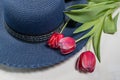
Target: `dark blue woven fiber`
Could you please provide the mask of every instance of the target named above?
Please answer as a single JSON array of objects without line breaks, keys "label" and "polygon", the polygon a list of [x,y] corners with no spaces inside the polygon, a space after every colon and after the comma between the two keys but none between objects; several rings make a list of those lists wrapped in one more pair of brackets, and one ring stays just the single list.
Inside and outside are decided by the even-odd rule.
[{"label": "dark blue woven fiber", "polygon": [[53,30],[59,26],[64,20],[64,16],[63,11],[65,7],[64,4],[64,0],[55,0],[57,1],[53,0],[3,0],[4,7],[5,19],[6,23],[14,30],[23,34],[34,35],[38,35],[47,33]]},{"label": "dark blue woven fiber", "polygon": [[[53,30],[50,28],[53,28],[59,25],[60,25],[63,20],[63,13],[60,11],[64,8],[62,7],[58,9],[58,12],[54,13],[50,12],[53,13],[45,16],[47,17],[42,18],[38,18],[37,15],[40,15],[45,11],[36,12],[36,10],[38,10],[39,9],[34,7],[33,9],[29,8],[28,12],[27,11],[27,9],[25,9],[26,11],[24,12],[28,14],[27,15],[23,13],[19,13],[17,10],[22,9],[22,4],[27,4],[27,2],[32,6],[37,6],[35,7],[41,6],[46,4],[48,3],[49,5],[46,6],[50,6],[50,3],[51,4],[58,7],[55,8],[51,7],[50,11],[54,9],[56,12],[56,8],[60,7],[59,6],[58,4],[57,6],[57,2],[61,2],[63,4],[63,2],[62,0],[34,0],[38,2],[36,3],[30,3],[30,1],[35,1],[33,0],[1,0],[4,1],[0,3],[0,64],[2,64],[13,67],[20,68],[40,68],[48,66],[54,65],[57,63],[59,63],[66,60],[75,54],[80,50],[82,49],[82,48],[86,43],[87,39],[83,40],[77,44],[77,46],[76,50],[72,53],[68,55],[61,55],[59,50],[54,50],[50,48],[46,45],[46,42],[38,43],[29,43],[23,42],[13,37],[6,31],[4,23],[4,17],[3,10],[5,9],[5,15],[6,13],[9,17],[10,18],[12,15],[12,19],[10,20],[6,17],[5,18],[6,19],[8,19],[7,22],[12,26],[17,25],[24,29],[17,29],[17,27],[16,26],[16,30],[23,30],[22,32],[27,34],[32,32],[32,30],[30,32],[30,29],[28,31],[28,28],[30,28],[32,29],[32,27],[29,27],[29,26],[25,28],[22,26],[30,25],[29,22],[30,21],[34,22],[30,24],[33,24],[31,25],[36,27],[36,25],[38,25],[38,22],[34,20],[38,20],[41,19],[42,21],[42,25],[52,25],[49,29],[47,26],[45,31],[42,30],[41,33],[45,32],[47,30]],[[73,35],[73,31],[78,27],[78,25],[74,26],[73,27],[70,23],[64,31],[65,36],[71,36],[75,38],[76,40],[79,36],[80,37],[86,32],[79,34]],[[7,13],[8,11],[6,10],[9,10],[8,7],[5,8],[4,6],[11,6],[9,5],[13,6],[13,10],[10,10],[9,13]],[[47,22],[47,23],[42,20],[49,18],[51,19],[51,22]],[[19,23],[18,24],[16,20],[14,23],[14,18],[18,18],[18,21],[22,21],[23,19],[23,22]],[[32,17],[28,19],[28,15],[29,16],[32,14],[34,15],[34,13],[35,12],[36,17],[34,16],[30,16]],[[15,15],[15,17],[10,11],[14,11],[15,8],[16,10],[17,11],[12,13],[16,14]],[[43,4],[40,5],[40,3],[41,1],[45,1],[45,4],[43,5]],[[33,32],[34,34],[38,34],[37,30]],[[56,19],[51,15],[54,14],[56,17]],[[29,6],[23,5],[27,8],[27,7],[31,7]],[[80,0],[84,2],[86,0]],[[55,1],[56,2],[51,2],[51,1]],[[22,17],[21,19],[21,15],[23,15]],[[3,4],[3,7],[2,6],[1,4]],[[33,13],[29,13],[30,12],[33,12]],[[23,25],[24,20],[25,22]],[[47,14],[47,13],[48,12],[44,13]],[[28,20],[28,23],[25,23],[27,22]],[[52,22],[53,20],[54,22],[54,23]],[[41,27],[46,27],[44,26],[43,26]],[[26,2],[21,2],[24,1]],[[61,5],[63,6],[65,5]],[[4,9],[2,8],[4,7]],[[38,16],[40,17],[42,16]],[[35,24],[36,22],[37,24]],[[54,18],[51,18],[52,17]]]}]

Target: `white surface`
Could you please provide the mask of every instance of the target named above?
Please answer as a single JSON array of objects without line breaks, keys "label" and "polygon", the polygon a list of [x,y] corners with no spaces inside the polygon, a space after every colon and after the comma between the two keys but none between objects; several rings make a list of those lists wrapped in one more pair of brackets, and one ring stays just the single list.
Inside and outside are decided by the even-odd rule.
[{"label": "white surface", "polygon": [[[28,70],[20,70],[6,67],[2,66],[0,66],[0,80],[120,80],[120,17],[119,15],[118,26],[118,30],[116,34],[112,35],[104,34],[102,35],[101,46],[101,56],[102,62],[100,63],[97,62],[96,68],[94,72],[93,73],[89,73],[87,74],[81,73],[75,70],[75,63],[77,58],[84,49],[80,50],[82,51],[78,53],[78,54],[66,61],[62,63],[52,67],[44,69]],[[119,12],[120,10],[120,9],[118,10]]]}]

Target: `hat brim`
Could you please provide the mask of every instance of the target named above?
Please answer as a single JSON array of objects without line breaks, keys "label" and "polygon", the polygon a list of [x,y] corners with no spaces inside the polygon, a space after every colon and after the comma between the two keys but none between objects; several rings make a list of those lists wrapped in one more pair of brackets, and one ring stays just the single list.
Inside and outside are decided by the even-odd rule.
[{"label": "hat brim", "polygon": [[[20,68],[39,68],[51,66],[66,60],[75,54],[80,50],[81,50],[84,45],[86,44],[87,40],[88,39],[85,39],[78,43],[76,48],[75,51],[68,55],[64,55],[60,54],[60,51],[58,50],[54,50],[50,48],[47,45],[46,47],[46,42],[38,43],[27,43],[19,40],[13,37],[6,31],[4,21],[3,10],[0,4],[0,64],[1,64],[13,67]],[[63,34],[65,34],[65,36],[71,36],[75,38],[76,40],[79,36],[80,38],[85,32],[79,34],[73,35],[73,31],[74,31],[76,27],[74,26],[68,25],[64,31]]]}]

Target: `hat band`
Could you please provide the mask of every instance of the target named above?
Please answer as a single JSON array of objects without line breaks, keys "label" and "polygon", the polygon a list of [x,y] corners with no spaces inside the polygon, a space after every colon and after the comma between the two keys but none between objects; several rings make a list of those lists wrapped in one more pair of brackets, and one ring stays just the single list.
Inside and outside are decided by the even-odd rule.
[{"label": "hat band", "polygon": [[14,37],[21,40],[28,42],[34,42],[32,43],[41,42],[48,40],[48,39],[52,33],[56,32],[60,32],[63,26],[64,26],[64,21],[58,28],[48,33],[42,35],[38,35],[34,36],[36,35],[33,36],[29,35],[25,35],[17,32],[9,27],[7,24],[8,23],[5,23],[5,27],[8,32],[9,33]]}]

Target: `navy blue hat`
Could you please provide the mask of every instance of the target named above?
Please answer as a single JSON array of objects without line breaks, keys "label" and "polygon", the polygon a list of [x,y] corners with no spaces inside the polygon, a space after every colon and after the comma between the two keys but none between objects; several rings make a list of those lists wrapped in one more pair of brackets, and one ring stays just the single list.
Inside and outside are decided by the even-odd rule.
[{"label": "navy blue hat", "polygon": [[[52,33],[55,31],[59,31],[61,26],[63,26],[65,21],[65,16],[63,12],[65,8],[66,5],[70,5],[76,3],[77,1],[85,4],[86,0],[76,0],[69,2],[65,3],[65,1],[63,0],[2,0],[0,3],[0,64],[18,68],[40,68],[49,66],[54,65],[57,63],[59,63],[69,58],[79,51],[85,44],[87,40],[84,40],[78,43],[77,47],[75,51],[68,55],[61,55],[59,51],[58,50],[54,50],[46,46],[46,41],[51,34]],[[65,36],[71,36],[75,38],[77,38],[83,35],[84,33],[74,35],[72,34],[76,27],[72,25],[69,24],[64,31],[63,34],[65,34]]]}]

